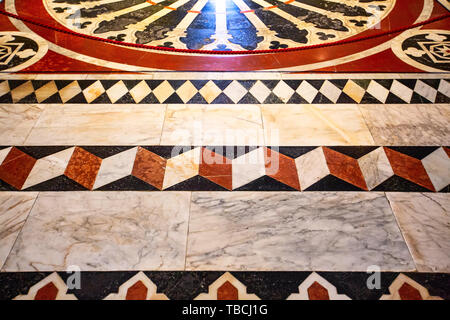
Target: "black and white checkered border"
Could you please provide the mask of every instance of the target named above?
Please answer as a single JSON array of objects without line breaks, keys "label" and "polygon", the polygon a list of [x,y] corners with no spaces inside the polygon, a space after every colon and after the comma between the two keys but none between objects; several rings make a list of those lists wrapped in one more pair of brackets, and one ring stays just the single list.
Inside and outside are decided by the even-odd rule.
[{"label": "black and white checkered border", "polygon": [[0,103],[57,103],[68,104],[72,103],[83,104],[158,104],[162,103],[179,104],[343,104],[347,103],[368,104],[405,104],[416,103],[425,104],[450,102],[450,81],[446,79],[325,79],[316,80],[312,79],[280,80],[93,80],[0,80]]}]

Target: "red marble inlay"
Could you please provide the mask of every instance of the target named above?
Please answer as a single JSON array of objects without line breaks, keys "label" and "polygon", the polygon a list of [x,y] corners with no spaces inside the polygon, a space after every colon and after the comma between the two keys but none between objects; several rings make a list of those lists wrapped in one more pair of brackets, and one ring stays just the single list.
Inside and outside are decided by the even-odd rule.
[{"label": "red marble inlay", "polygon": [[269,148],[265,148],[265,161],[266,175],[287,185],[297,190],[300,190],[300,186],[295,160]]},{"label": "red marble inlay", "polygon": [[384,147],[385,152],[387,156],[393,170],[394,174],[415,183],[432,191],[435,191],[434,187],[421,161],[417,159],[407,155],[401,153],[386,147]]},{"label": "red marble inlay", "polygon": [[86,188],[92,191],[95,181],[96,177],[101,165],[102,159],[88,152],[82,148],[76,147],[72,156],[69,162],[64,174],[69,178],[75,181]]},{"label": "red marble inlay", "polygon": [[308,291],[309,300],[330,300],[328,292],[329,291],[317,282],[315,282],[308,288],[307,292]]},{"label": "red marble inlay", "polygon": [[238,300],[238,290],[228,281],[226,281],[222,286],[218,288],[217,293],[217,300]]},{"label": "red marble inlay", "polygon": [[134,166],[132,171],[132,175],[144,181],[161,190],[162,190],[165,171],[167,160],[145,149],[139,146],[135,160]]},{"label": "red marble inlay", "polygon": [[126,297],[126,300],[146,300],[148,289],[144,284],[142,281],[138,281],[128,289]]},{"label": "red marble inlay", "polygon": [[54,282],[51,282],[49,283],[40,289],[38,291],[34,299],[37,300],[55,300],[59,290],[57,288],[53,283]]},{"label": "red marble inlay", "polygon": [[415,288],[413,287],[409,284],[405,282],[399,290],[398,290],[401,300],[423,300],[421,296],[419,291]]},{"label": "red marble inlay", "polygon": [[20,190],[25,182],[34,165],[37,160],[25,153],[14,147],[13,147],[6,157],[3,162],[0,166],[0,179],[17,189]]},{"label": "red marble inlay", "polygon": [[447,154],[450,159],[450,148],[444,147],[443,148],[444,150]]},{"label": "red marble inlay", "polygon": [[199,175],[227,189],[228,190],[232,190],[232,169],[231,160],[225,157],[206,148],[202,148],[201,156],[201,160],[199,168]]},{"label": "red marble inlay", "polygon": [[323,146],[323,151],[331,174],[362,189],[364,190],[368,190],[366,183],[359,165],[357,160],[348,156]]}]

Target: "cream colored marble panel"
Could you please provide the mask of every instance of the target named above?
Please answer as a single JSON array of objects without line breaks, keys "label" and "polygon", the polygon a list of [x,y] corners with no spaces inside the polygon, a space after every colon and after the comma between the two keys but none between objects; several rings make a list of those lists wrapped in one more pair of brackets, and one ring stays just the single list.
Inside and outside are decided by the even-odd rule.
[{"label": "cream colored marble panel", "polygon": [[292,146],[301,145],[305,146],[310,145],[373,145],[374,142],[361,114],[356,105],[262,105],[262,112],[264,124],[265,139],[266,145],[287,145]]},{"label": "cream colored marble panel", "polygon": [[165,105],[72,105],[47,105],[41,117],[25,142],[28,145],[132,145],[159,144],[165,110]]},{"label": "cream colored marble panel", "polygon": [[7,105],[0,105],[0,145],[22,145],[24,142],[43,111],[45,105],[12,104]]}]

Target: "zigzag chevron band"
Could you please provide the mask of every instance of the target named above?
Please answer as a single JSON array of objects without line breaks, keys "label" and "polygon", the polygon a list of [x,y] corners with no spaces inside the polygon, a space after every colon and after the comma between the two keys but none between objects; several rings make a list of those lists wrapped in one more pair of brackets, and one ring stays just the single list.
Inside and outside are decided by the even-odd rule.
[{"label": "zigzag chevron band", "polygon": [[240,191],[397,191],[450,192],[450,148],[437,146],[403,147],[362,146],[330,147],[248,147],[141,146],[53,146],[33,147],[27,146],[0,147],[0,190],[47,191],[103,190],[127,190]]}]

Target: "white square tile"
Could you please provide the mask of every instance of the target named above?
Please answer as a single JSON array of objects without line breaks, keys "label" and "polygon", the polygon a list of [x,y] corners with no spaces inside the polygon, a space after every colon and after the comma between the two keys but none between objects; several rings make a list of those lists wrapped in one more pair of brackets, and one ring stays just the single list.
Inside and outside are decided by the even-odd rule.
[{"label": "white square tile", "polygon": [[407,103],[409,103],[410,102],[414,91],[396,80],[394,80],[392,85],[390,91],[397,96]]},{"label": "white square tile", "polygon": [[263,103],[268,96],[270,95],[271,91],[271,90],[266,87],[262,82],[258,80],[252,87],[249,91],[260,103]]},{"label": "white square tile", "polygon": [[129,91],[130,94],[137,104],[138,103],[139,103],[152,92],[152,91],[145,81],[141,81],[134,87]]},{"label": "white square tile", "polygon": [[88,103],[91,103],[105,92],[105,90],[103,86],[99,80],[83,90],[83,93]]},{"label": "white square tile", "polygon": [[189,81],[185,81],[176,91],[177,95],[181,98],[184,103],[186,103],[196,95],[198,91],[193,84]]},{"label": "white square tile", "polygon": [[288,85],[283,81],[280,81],[273,90],[273,93],[277,96],[285,103],[287,103],[294,93],[295,91]]},{"label": "white square tile", "polygon": [[385,103],[389,94],[389,90],[384,87],[378,83],[376,81],[372,80],[369,85],[366,91],[378,100],[383,103]]},{"label": "white square tile", "polygon": [[431,102],[434,103],[437,95],[437,90],[433,88],[424,82],[420,80],[417,80],[416,85],[414,91]]},{"label": "white square tile", "polygon": [[64,103],[65,103],[73,98],[77,95],[82,92],[82,91],[77,81],[73,81],[68,85],[60,90],[59,91],[60,96],[63,102]]},{"label": "white square tile", "polygon": [[445,151],[441,147],[422,159],[422,162],[434,187],[435,187],[436,191],[440,191],[441,190],[450,184],[450,159]]},{"label": "white square tile", "polygon": [[264,148],[260,147],[247,153],[232,160],[232,182],[233,190],[247,184],[265,175],[265,159]]},{"label": "white square tile", "polygon": [[107,90],[106,91],[107,94],[112,103],[114,103],[116,102],[125,95],[128,91],[127,87],[125,85],[122,80],[115,84]]},{"label": "white square tile", "polygon": [[235,103],[237,103],[244,97],[247,92],[247,91],[240,83],[236,81],[232,81],[223,92]]},{"label": "white square tile", "polygon": [[323,84],[319,91],[330,100],[334,103],[336,103],[339,98],[339,97],[341,94],[341,90],[329,81],[327,79]]},{"label": "white square tile", "polygon": [[299,95],[307,101],[307,102],[312,103],[314,99],[319,91],[314,87],[306,81],[302,81],[302,82],[296,91]]},{"label": "white square tile", "polygon": [[222,91],[218,86],[213,83],[215,82],[209,81],[199,90],[200,93],[207,102],[210,103],[214,101],[220,94]]},{"label": "white square tile", "polygon": [[358,163],[362,172],[368,188],[370,190],[374,188],[386,180],[394,175],[394,173],[389,161],[382,146],[365,155],[358,159]]},{"label": "white square tile", "polygon": [[323,178],[330,174],[330,173],[322,147],[319,147],[295,159],[295,161],[299,178],[301,190],[305,190],[306,189]]}]

